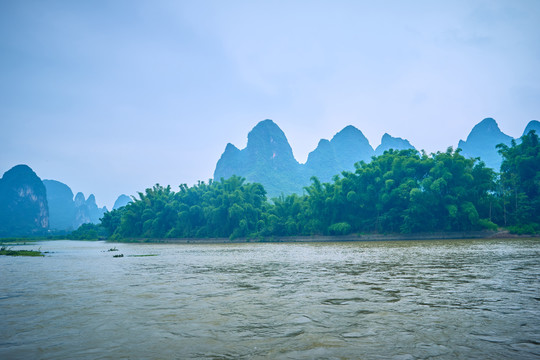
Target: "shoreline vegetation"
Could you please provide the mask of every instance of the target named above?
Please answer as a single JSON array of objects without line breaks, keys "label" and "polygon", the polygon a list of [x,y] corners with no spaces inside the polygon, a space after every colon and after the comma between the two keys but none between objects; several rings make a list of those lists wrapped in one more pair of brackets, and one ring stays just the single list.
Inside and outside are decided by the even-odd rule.
[{"label": "shoreline vegetation", "polygon": [[[429,155],[415,150],[385,151],[383,155],[373,157],[370,163],[358,162],[354,172],[345,171],[333,178],[331,182],[320,182],[317,177],[312,177],[312,184],[304,188],[303,195],[294,194],[268,199],[266,189],[259,183],[246,183],[245,178],[234,175],[227,179],[198,183],[190,187],[183,183],[175,193],[170,186],[164,187],[158,184],[141,192],[127,206],[105,213],[99,225],[85,224],[70,235],[77,239],[105,238],[115,241],[130,241],[127,239],[160,239],[178,242],[193,241],[175,239],[219,239],[223,242],[240,241],[266,241],[270,239],[325,239],[362,240],[379,239],[381,235],[358,236],[353,234],[393,234],[394,239],[424,238],[430,234],[439,234],[433,237],[456,238],[456,233],[495,232],[502,229],[515,234],[540,234],[540,143],[537,135],[532,131],[517,142],[513,140],[510,147],[502,144],[498,147],[503,160],[499,174],[478,159],[465,158],[457,148]],[[458,238],[470,237],[459,234]]]},{"label": "shoreline vegetation", "polygon": [[[331,235],[272,236],[266,237],[244,237],[231,239],[227,237],[201,238],[157,238],[143,237],[121,238],[109,239],[111,238],[101,238],[89,239],[59,236],[36,237],[26,238],[0,238],[0,243],[7,245],[27,245],[38,242],[49,241],[104,241],[108,243],[167,243],[190,244],[259,243],[299,243],[322,242],[348,242],[403,241],[441,240],[496,239],[536,239],[540,240],[540,234],[517,234],[505,229],[501,229],[497,231],[485,230],[481,231],[447,232],[434,232],[430,233],[424,232],[408,234],[396,233],[390,233],[382,234],[378,233],[366,234]],[[115,248],[111,248],[106,252],[119,251]]]},{"label": "shoreline vegetation", "polygon": [[540,240],[540,235],[533,235],[525,234],[523,235],[513,234],[508,231],[473,231],[471,232],[448,232],[401,234],[397,233],[391,234],[360,234],[338,235],[289,236],[285,236],[261,238],[238,238],[232,239],[224,237],[216,238],[132,238],[104,240],[108,242],[119,243],[167,243],[171,244],[175,243],[180,244],[224,244],[247,243],[313,243],[336,242],[366,242],[389,241],[409,241],[442,240],[503,239],[536,239]]},{"label": "shoreline vegetation", "polygon": [[24,256],[37,257],[41,257],[46,256],[41,251],[37,250],[13,250],[4,246],[0,248],[0,257],[1,255],[8,256]]},{"label": "shoreline vegetation", "polygon": [[[427,241],[450,240],[488,240],[499,239],[503,240],[518,239],[528,239],[540,241],[540,234],[516,234],[504,229],[497,231],[479,231],[422,233],[404,234],[397,233],[387,234],[375,234],[323,235],[301,236],[277,236],[253,238],[244,237],[231,239],[226,237],[206,238],[146,238],[98,239],[81,239],[61,237],[54,238],[48,237],[22,238],[6,238],[0,239],[0,243],[8,245],[26,245],[37,242],[46,241],[59,241],[63,240],[74,241],[104,241],[108,243],[166,244],[196,244],[206,245],[221,244],[292,243],[338,243],[404,241]],[[41,251],[31,250],[11,250],[3,246],[0,250],[0,255],[17,256],[46,256]],[[114,248],[106,251],[119,251]]]}]

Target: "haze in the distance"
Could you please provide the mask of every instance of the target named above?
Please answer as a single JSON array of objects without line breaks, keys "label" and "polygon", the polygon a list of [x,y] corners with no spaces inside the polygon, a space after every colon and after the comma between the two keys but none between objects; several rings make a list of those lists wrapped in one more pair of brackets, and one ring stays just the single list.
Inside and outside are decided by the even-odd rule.
[{"label": "haze in the distance", "polygon": [[16,164],[26,163],[43,179],[56,179],[69,185],[74,192],[94,193],[99,204],[110,208],[120,193],[133,194],[156,183],[176,185],[211,179],[216,163],[228,142],[244,147],[248,131],[262,119],[273,119],[286,134],[297,159],[303,163],[321,138],[329,138],[348,124],[359,128],[376,148],[384,132],[407,139],[417,148],[432,152],[456,145],[485,117],[494,117],[504,133],[518,138],[529,121],[540,117],[540,1],[392,1],[376,2],[352,1],[91,1],[1,1],[0,10],[0,175]]}]

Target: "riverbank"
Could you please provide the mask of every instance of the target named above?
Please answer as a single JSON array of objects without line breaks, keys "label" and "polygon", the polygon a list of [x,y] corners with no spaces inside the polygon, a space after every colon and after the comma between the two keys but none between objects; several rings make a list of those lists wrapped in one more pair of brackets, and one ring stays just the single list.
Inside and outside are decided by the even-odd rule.
[{"label": "riverbank", "polygon": [[212,244],[235,243],[300,243],[323,242],[352,242],[375,241],[404,241],[427,240],[475,239],[515,238],[540,238],[540,236],[511,234],[507,231],[475,231],[471,232],[445,232],[425,233],[403,234],[354,234],[339,236],[325,236],[321,235],[307,236],[292,236],[278,237],[256,238],[237,238],[235,239],[223,238],[136,238],[117,240],[113,242],[148,243],[167,243],[190,244]]},{"label": "riverbank", "polygon": [[290,236],[255,238],[237,238],[233,239],[222,237],[224,238],[145,238],[107,239],[102,238],[98,239],[69,239],[62,237],[7,238],[0,239],[1,245],[26,245],[42,241],[69,240],[98,241],[98,240],[116,243],[157,243],[200,244],[223,244],[246,243],[296,243],[335,242],[356,242],[379,241],[404,241],[439,240],[466,239],[500,239],[529,238],[540,239],[540,234],[532,235],[523,235],[513,234],[506,230],[500,231],[480,231],[458,232],[442,232],[424,233],[402,234],[398,233],[390,234],[354,234],[338,236],[315,235],[311,236]]}]

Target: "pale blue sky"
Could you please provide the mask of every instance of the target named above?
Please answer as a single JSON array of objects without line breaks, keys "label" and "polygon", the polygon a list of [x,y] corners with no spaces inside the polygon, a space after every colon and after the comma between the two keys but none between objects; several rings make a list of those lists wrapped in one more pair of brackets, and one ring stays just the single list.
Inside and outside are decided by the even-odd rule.
[{"label": "pale blue sky", "polygon": [[98,204],[110,207],[120,193],[133,194],[157,183],[176,185],[210,179],[216,164],[228,141],[243,149],[248,131],[259,121],[271,118],[285,131],[297,159],[303,163],[321,138],[330,138],[349,123],[360,129],[375,148],[385,132],[408,139],[413,145],[431,152],[457,145],[482,118],[494,117],[504,132],[518,138],[530,120],[540,118],[540,1],[188,1],[40,1],[0,0],[0,174],[19,163],[29,164],[42,179],[56,179],[69,185],[74,192],[95,193]]}]

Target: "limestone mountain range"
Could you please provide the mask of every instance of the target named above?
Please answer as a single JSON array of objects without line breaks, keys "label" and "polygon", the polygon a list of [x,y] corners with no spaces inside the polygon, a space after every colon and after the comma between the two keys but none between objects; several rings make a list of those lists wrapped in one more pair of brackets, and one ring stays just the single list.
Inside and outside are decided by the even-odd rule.
[{"label": "limestone mountain range", "polygon": [[[381,155],[387,150],[392,149],[396,150],[415,149],[408,140],[384,134],[378,147],[374,150],[367,139],[359,129],[350,125],[334,135],[331,140],[321,139],[316,148],[309,155],[305,164],[301,164],[294,158],[291,147],[283,131],[271,120],[267,119],[258,123],[248,134],[247,146],[241,150],[229,143],[217,164],[214,173],[214,181],[234,175],[242,176],[249,182],[258,182],[263,184],[270,198],[293,193],[302,194],[304,187],[309,185],[311,176],[316,176],[323,182],[331,181],[332,177],[344,171],[353,171],[355,163],[362,161],[369,162],[373,156]],[[502,132],[493,118],[485,118],[473,128],[466,140],[460,140],[457,147],[462,149],[462,155],[474,158],[479,157],[487,166],[499,171],[502,160],[495,145],[502,143],[509,146],[513,138]],[[540,122],[534,120],[529,122],[523,134],[533,130],[540,134]]]},{"label": "limestone mountain range", "polygon": [[[21,164],[14,167],[7,171],[0,180],[0,237],[26,236],[37,235],[43,236],[52,231],[56,233],[68,232],[76,229],[81,225],[87,223],[99,223],[101,217],[108,211],[106,207],[99,208],[93,194],[85,198],[84,194],[80,192],[74,195],[70,187],[64,183],[54,180],[42,180],[29,166]],[[125,195],[121,195],[115,203],[115,208],[126,205],[131,199]]]}]

